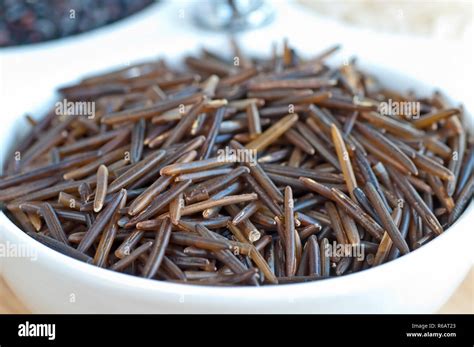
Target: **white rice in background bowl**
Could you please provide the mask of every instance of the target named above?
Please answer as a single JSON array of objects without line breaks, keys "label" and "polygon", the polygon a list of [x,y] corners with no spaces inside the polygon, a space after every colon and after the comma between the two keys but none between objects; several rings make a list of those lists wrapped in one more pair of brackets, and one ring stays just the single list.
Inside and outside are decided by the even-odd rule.
[{"label": "white rice in background bowl", "polygon": [[352,25],[380,31],[429,37],[441,39],[464,40],[473,40],[473,16],[474,6],[471,0],[455,0],[451,1],[443,0],[411,0],[347,0],[343,1],[315,0],[299,0],[299,2],[311,8],[320,15],[332,17]]}]

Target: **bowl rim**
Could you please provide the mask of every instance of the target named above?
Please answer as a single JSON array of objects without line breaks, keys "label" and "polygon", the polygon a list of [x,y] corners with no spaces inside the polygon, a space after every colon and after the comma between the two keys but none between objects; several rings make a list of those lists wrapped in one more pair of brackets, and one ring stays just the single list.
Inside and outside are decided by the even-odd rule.
[{"label": "bowl rim", "polygon": [[[392,268],[400,267],[402,263],[416,261],[411,258],[422,258],[436,246],[442,246],[442,241],[468,229],[467,224],[471,218],[474,223],[474,199],[469,204],[456,221],[440,235],[423,246],[407,254],[388,262],[372,268],[345,275],[297,283],[290,283],[275,285],[267,284],[258,287],[252,286],[217,286],[177,283],[168,281],[149,279],[110,270],[80,261],[57,251],[44,245],[27,234],[15,224],[4,212],[0,209],[0,239],[4,230],[14,238],[28,246],[38,250],[38,257],[51,258],[51,265],[59,264],[81,273],[86,273],[90,276],[88,280],[93,277],[99,280],[121,285],[131,289],[160,292],[179,293],[190,295],[201,295],[205,296],[216,295],[221,297],[238,296],[242,294],[251,294],[253,298],[265,298],[269,296],[286,294],[290,288],[296,297],[296,292],[306,292],[309,288],[314,295],[326,292],[332,294],[345,293],[348,287],[354,289],[373,279],[382,279],[384,273],[389,273]],[[360,61],[359,65],[362,69],[378,78],[382,74],[396,75],[400,79],[418,84],[413,88],[416,92],[418,89],[439,90],[439,88],[429,86],[422,80],[409,76],[393,68],[365,59],[365,61]],[[470,110],[464,110],[469,122],[473,121],[474,117]],[[6,143],[2,148],[2,153],[10,148],[12,143]],[[452,102],[453,100],[450,94],[442,91],[443,95]],[[11,124],[12,129],[20,126],[13,120]],[[404,86],[405,91],[411,86]]]}]

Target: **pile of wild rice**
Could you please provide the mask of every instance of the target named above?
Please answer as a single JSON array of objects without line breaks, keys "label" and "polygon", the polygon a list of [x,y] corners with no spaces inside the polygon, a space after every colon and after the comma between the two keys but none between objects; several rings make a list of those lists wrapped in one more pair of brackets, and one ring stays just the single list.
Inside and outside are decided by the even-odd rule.
[{"label": "pile of wild rice", "polygon": [[60,89],[61,102],[39,121],[28,118],[33,130],[10,156],[5,166],[6,173],[0,180],[0,200],[11,217],[28,235],[58,251],[97,266],[142,277],[186,283],[214,285],[253,285],[301,282],[352,273],[388,262],[425,244],[440,234],[458,218],[472,198],[474,187],[473,165],[474,161],[473,143],[463,129],[463,109],[449,108],[439,93],[427,98],[405,95],[381,87],[374,79],[358,70],[353,61],[338,68],[331,68],[323,61],[338,48],[332,48],[309,60],[304,60],[285,43],[282,54],[276,51],[266,60],[249,58],[233,43],[234,56],[226,59],[204,49],[200,57],[187,57],[185,71],[176,71],[161,61],[152,61],[84,79],[80,83]]}]

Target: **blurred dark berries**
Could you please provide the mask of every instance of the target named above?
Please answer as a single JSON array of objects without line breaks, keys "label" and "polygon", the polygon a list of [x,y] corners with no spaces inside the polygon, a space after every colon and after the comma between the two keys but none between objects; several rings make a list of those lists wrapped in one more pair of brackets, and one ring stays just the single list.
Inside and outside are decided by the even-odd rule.
[{"label": "blurred dark berries", "polygon": [[14,46],[47,41],[80,33],[94,29],[116,21],[132,14],[151,4],[155,0],[0,0],[0,47]]}]

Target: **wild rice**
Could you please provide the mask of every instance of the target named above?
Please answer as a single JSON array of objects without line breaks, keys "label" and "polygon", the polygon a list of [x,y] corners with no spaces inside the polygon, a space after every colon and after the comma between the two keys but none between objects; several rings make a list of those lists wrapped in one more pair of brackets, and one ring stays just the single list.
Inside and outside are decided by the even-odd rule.
[{"label": "wild rice", "polygon": [[[261,285],[307,282],[353,273],[393,260],[424,245],[455,223],[472,199],[474,192],[474,150],[472,138],[465,130],[463,108],[450,108],[438,93],[429,98],[401,94],[382,87],[370,76],[359,70],[354,61],[335,69],[324,62],[327,57],[337,51],[338,45],[305,62],[286,41],[282,50],[268,60],[249,58],[232,40],[232,48],[240,64],[207,50],[199,57],[187,57],[185,71],[170,68],[164,64],[139,65],[82,80],[78,84],[59,89],[64,99],[96,102],[96,115],[92,119],[56,115],[54,108],[40,121],[27,118],[33,130],[16,151],[6,156],[5,175],[0,178],[0,200],[11,219],[36,240],[68,256],[100,267],[150,279],[202,285]],[[413,101],[419,103],[419,118],[409,112],[384,112],[380,106],[395,101]],[[362,257],[351,254],[334,254],[334,246],[363,250]],[[153,69],[144,74],[144,65]]]}]

